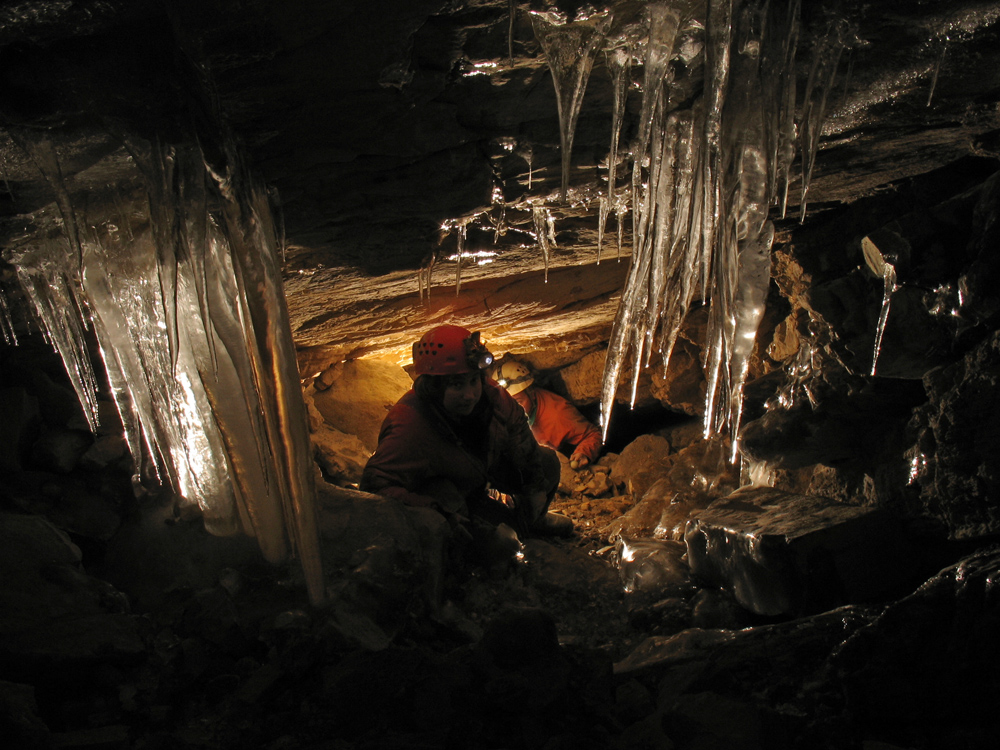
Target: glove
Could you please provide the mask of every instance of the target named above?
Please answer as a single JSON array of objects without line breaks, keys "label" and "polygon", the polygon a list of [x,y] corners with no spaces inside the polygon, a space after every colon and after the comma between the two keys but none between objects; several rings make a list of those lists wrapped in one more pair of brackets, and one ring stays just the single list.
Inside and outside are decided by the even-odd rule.
[{"label": "glove", "polygon": [[578,456],[574,455],[570,461],[570,466],[573,470],[577,469],[586,467],[589,463],[588,457],[582,456]]},{"label": "glove", "polygon": [[453,535],[456,540],[463,543],[467,543],[473,541],[473,536],[469,528],[470,523],[469,519],[457,513],[447,512],[443,512]]}]

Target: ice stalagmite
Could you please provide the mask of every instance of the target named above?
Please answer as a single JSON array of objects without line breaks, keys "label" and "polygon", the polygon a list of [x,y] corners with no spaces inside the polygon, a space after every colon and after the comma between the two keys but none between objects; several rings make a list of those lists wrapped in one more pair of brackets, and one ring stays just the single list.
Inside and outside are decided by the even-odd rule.
[{"label": "ice stalagmite", "polygon": [[[80,331],[82,323],[91,324],[140,476],[168,482],[182,504],[198,504],[208,530],[218,534],[244,532],[256,537],[265,558],[276,563],[298,554],[311,601],[318,603],[324,596],[315,514],[311,446],[277,260],[276,236],[266,196],[239,168],[238,154],[229,154],[225,171],[209,170],[199,148],[128,138],[130,153],[141,174],[143,188],[93,205],[114,207],[76,214],[80,231],[80,261],[66,251],[66,237],[37,241],[8,253],[37,312],[65,332]],[[57,345],[70,373],[90,358],[83,344],[68,340]],[[64,320],[51,318],[53,295],[77,295],[80,305],[59,301]],[[96,394],[95,386],[83,382],[83,389]]]},{"label": "ice stalagmite", "polygon": [[534,33],[544,52],[552,75],[555,88],[560,125],[560,143],[562,167],[561,200],[565,201],[567,197],[572,149],[576,125],[586,87],[595,57],[601,49],[614,15],[609,9],[586,14],[581,8],[572,22],[560,11],[530,11]]}]

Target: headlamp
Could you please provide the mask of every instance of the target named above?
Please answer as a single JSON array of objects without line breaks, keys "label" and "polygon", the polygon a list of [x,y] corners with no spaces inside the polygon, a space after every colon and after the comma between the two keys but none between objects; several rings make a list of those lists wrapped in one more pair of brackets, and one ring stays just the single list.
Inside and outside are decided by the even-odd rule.
[{"label": "headlamp", "polygon": [[474,370],[481,370],[487,368],[492,364],[494,359],[492,354],[480,340],[480,332],[474,332],[463,341],[466,355],[466,363]]}]

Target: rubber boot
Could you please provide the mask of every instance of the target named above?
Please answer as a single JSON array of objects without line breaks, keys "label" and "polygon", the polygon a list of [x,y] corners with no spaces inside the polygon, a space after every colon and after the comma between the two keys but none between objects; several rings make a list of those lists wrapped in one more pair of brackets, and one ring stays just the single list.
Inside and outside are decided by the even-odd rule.
[{"label": "rubber boot", "polygon": [[568,537],[573,535],[574,531],[574,525],[571,519],[563,515],[549,511],[536,520],[531,529],[534,534],[543,536]]}]

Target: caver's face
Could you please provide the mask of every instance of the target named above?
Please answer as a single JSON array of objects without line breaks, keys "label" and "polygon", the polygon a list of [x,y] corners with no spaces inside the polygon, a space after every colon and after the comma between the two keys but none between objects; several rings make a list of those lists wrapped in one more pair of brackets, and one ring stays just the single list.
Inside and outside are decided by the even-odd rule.
[{"label": "caver's face", "polygon": [[465,374],[450,376],[443,397],[443,407],[448,414],[457,417],[462,417],[470,415],[482,396],[482,379],[478,371]]}]

